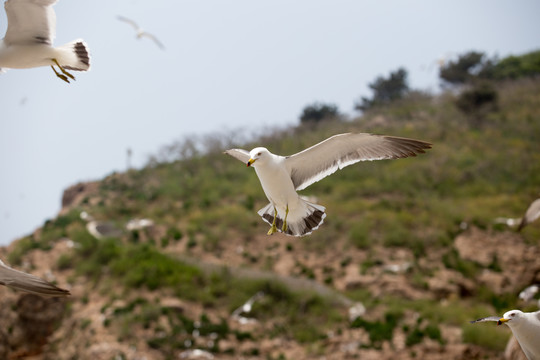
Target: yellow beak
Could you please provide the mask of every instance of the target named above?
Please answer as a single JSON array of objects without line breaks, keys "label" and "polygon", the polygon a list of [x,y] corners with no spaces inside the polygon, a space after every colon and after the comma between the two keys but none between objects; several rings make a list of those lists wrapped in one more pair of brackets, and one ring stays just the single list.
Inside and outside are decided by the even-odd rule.
[{"label": "yellow beak", "polygon": [[247,167],[251,166],[256,160],[257,159],[250,158],[247,163]]},{"label": "yellow beak", "polygon": [[501,318],[498,320],[498,325],[500,325],[509,321],[509,319]]}]

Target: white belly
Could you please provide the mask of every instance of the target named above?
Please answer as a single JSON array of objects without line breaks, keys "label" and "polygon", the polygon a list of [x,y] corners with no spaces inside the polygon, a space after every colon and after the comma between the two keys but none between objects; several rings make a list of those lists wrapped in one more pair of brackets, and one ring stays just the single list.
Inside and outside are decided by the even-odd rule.
[{"label": "white belly", "polygon": [[268,199],[276,208],[280,214],[284,214],[287,207],[290,209],[296,207],[299,197],[295,189],[289,174],[288,174],[284,168],[278,167],[268,167],[263,169],[255,168],[257,174],[261,183],[261,185]]},{"label": "white belly", "polygon": [[540,324],[538,321],[534,324],[522,324],[518,332],[517,329],[512,329],[514,335],[520,344],[522,348],[528,359],[540,359],[540,352],[539,331],[538,329]]},{"label": "white belly", "polygon": [[51,65],[54,63],[50,60],[55,57],[55,50],[50,46],[45,44],[39,45],[23,46],[25,45],[6,46],[2,41],[0,45],[0,67],[9,68],[16,68],[20,69]]}]

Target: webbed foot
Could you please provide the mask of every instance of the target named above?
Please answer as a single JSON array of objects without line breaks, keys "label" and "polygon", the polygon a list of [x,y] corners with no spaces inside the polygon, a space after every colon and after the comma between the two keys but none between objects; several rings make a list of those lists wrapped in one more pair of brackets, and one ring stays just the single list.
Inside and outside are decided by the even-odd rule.
[{"label": "webbed foot", "polygon": [[58,77],[64,81],[68,83],[70,83],[68,79],[65,75],[58,73],[55,68],[51,65],[51,67],[56,75]]},{"label": "webbed foot", "polygon": [[75,77],[62,67],[54,57],[52,60],[58,67],[63,74],[58,73],[52,64],[51,67],[55,73],[57,77],[69,83],[69,81],[68,77],[72,79],[73,80],[75,80]]},{"label": "webbed foot", "polygon": [[277,232],[278,232],[277,227],[274,225],[272,225],[270,229],[267,233],[267,235],[272,235]]},{"label": "webbed foot", "polygon": [[271,235],[277,232],[276,222],[277,214],[277,210],[274,206],[274,216],[272,224],[270,229],[267,234],[267,235]]}]

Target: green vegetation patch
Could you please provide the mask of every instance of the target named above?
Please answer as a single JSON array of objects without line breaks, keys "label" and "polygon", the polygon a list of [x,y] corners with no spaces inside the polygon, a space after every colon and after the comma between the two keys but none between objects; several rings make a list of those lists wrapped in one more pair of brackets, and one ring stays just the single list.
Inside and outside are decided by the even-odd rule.
[{"label": "green vegetation patch", "polygon": [[389,341],[392,339],[394,329],[403,316],[403,312],[397,311],[389,311],[385,313],[383,320],[369,321],[360,317],[354,320],[350,327],[355,328],[363,328],[368,332],[370,340],[372,346],[379,348],[382,346],[382,342],[386,340]]},{"label": "green vegetation patch", "polygon": [[498,327],[493,323],[481,323],[479,324],[469,324],[462,326],[463,333],[462,334],[463,342],[477,345],[497,351],[503,352],[511,334],[510,330],[503,327]]}]

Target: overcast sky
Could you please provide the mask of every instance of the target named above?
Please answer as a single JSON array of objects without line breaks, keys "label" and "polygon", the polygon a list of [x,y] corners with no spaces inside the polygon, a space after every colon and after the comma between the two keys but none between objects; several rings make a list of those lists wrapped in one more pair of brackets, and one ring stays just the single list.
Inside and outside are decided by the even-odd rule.
[{"label": "overcast sky", "polygon": [[[316,101],[336,104],[342,112],[354,115],[354,103],[361,96],[371,96],[367,83],[402,66],[407,69],[411,88],[438,91],[436,60],[473,50],[502,57],[540,49],[540,2],[536,0],[415,1],[305,0],[229,0],[169,0],[61,0],[54,6],[57,17],[57,46],[82,37],[91,49],[92,71],[75,74],[78,80],[69,85],[55,77],[50,67],[9,71],[0,75],[0,244],[6,244],[18,237],[29,234],[58,213],[63,189],[80,181],[97,180],[113,172],[126,170],[126,149],[133,149],[133,163],[139,167],[162,147],[188,135],[244,128],[251,132],[266,127],[296,124],[303,107]],[[148,39],[137,40],[130,26],[116,19],[117,14],[134,19],[146,30],[155,34],[166,47],[164,52]],[[0,34],[8,27],[5,13],[0,11]]]}]

